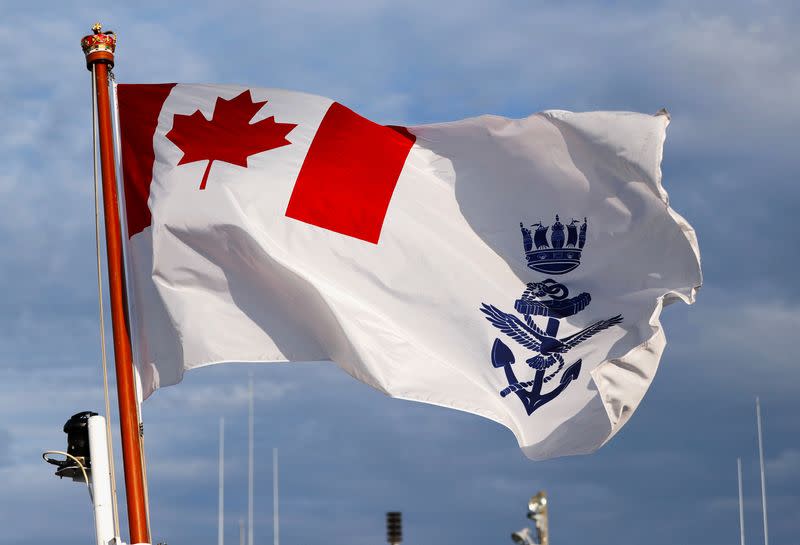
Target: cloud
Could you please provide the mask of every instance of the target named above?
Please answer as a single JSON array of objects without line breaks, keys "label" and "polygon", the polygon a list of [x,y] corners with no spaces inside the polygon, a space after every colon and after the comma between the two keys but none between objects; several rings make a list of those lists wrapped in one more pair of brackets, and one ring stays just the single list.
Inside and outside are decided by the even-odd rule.
[{"label": "cloud", "polygon": [[[39,456],[43,449],[64,447],[63,421],[76,411],[101,408],[94,259],[89,80],[77,42],[97,16],[120,34],[116,76],[123,81],[212,81],[292,88],[332,96],[381,122],[439,122],[488,112],[519,117],[543,108],[656,110],[665,105],[672,114],[663,169],[673,205],[698,229],[707,282],[694,308],[667,308],[664,317],[669,343],[656,380],[636,416],[610,444],[593,456],[531,464],[522,457],[511,434],[495,424],[463,413],[384,398],[329,366],[223,366],[188,372],[184,384],[158,392],[144,407],[155,535],[174,541],[200,541],[215,533],[217,417],[225,415],[228,437],[228,539],[238,539],[237,517],[246,512],[246,381],[251,368],[257,379],[257,537],[270,534],[270,448],[281,447],[284,539],[304,543],[323,536],[335,543],[373,543],[382,538],[384,511],[403,509],[408,541],[441,541],[444,526],[452,543],[489,543],[522,526],[527,498],[541,487],[551,493],[551,532],[566,541],[674,543],[721,544],[736,538],[735,456],[744,457],[749,538],[756,539],[759,507],[752,398],[759,392],[766,419],[767,466],[773,539],[787,541],[800,531],[796,517],[798,370],[792,358],[800,299],[795,270],[800,262],[794,217],[800,203],[795,164],[800,70],[796,2],[657,2],[599,6],[596,2],[537,3],[320,0],[288,3],[237,2],[203,7],[151,2],[80,7],[57,3],[6,5],[0,27],[0,71],[8,76],[0,88],[0,162],[0,283],[6,287],[0,300],[0,477],[5,482],[0,520],[14,543],[91,541],[87,494],[79,485],[57,481]],[[51,502],[46,523],[40,517],[43,496]]]},{"label": "cloud", "polygon": [[779,453],[777,457],[768,461],[766,467],[770,474],[771,478],[786,482],[788,480],[796,481],[800,476],[800,450],[794,449],[788,449]]},{"label": "cloud", "polygon": [[[212,411],[217,412],[232,409],[239,409],[247,404],[249,390],[247,384],[223,383],[222,384],[204,385],[189,389],[178,388],[165,390],[159,393],[161,406],[165,408],[181,408],[187,410],[208,412]],[[260,403],[273,404],[302,389],[299,383],[286,381],[279,383],[261,380],[254,384],[254,399]],[[234,375],[228,373],[226,378],[232,379]]]}]

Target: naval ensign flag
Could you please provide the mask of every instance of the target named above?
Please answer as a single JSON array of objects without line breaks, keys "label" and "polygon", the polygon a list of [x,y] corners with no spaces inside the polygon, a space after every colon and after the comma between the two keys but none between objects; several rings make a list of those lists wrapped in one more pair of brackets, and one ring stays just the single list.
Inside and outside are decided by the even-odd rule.
[{"label": "naval ensign flag", "polygon": [[138,370],[145,396],[159,387],[178,383],[186,369],[227,361],[333,361],[352,376],[391,396],[451,407],[490,418],[512,429],[527,456],[541,458],[593,451],[615,433],[633,413],[654,376],[666,341],[658,318],[663,306],[678,299],[691,304],[701,281],[698,246],[691,226],[670,207],[661,183],[660,164],[668,117],[614,112],[578,113],[550,111],[515,120],[490,115],[454,122],[403,128],[377,125],[329,99],[294,92],[226,86],[166,85],[118,85],[125,196]]}]

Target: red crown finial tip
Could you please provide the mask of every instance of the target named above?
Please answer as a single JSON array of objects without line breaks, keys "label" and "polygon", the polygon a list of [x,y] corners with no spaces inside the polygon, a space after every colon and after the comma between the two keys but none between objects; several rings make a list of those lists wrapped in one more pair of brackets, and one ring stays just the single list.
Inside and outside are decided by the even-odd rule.
[{"label": "red crown finial tip", "polygon": [[114,64],[114,53],[116,45],[116,34],[112,31],[102,32],[102,25],[98,22],[92,26],[93,34],[85,36],[81,41],[81,45],[86,58],[87,68],[91,70],[92,65],[98,63],[108,64],[112,68]]}]

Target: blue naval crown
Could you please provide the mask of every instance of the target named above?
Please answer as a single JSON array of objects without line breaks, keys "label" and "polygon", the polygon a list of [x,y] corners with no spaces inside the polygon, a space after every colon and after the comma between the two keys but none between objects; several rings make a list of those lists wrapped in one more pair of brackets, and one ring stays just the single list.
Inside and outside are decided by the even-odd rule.
[{"label": "blue naval crown", "polygon": [[[587,218],[583,218],[583,222],[578,228],[579,220],[573,219],[565,226],[556,214],[556,222],[550,226],[544,225],[540,222],[533,224],[530,229],[520,223],[525,253],[529,268],[550,275],[557,275],[564,274],[573,270],[579,266],[583,248],[586,242],[587,224]],[[548,230],[551,232],[548,240]],[[534,226],[536,231],[531,231]]]}]

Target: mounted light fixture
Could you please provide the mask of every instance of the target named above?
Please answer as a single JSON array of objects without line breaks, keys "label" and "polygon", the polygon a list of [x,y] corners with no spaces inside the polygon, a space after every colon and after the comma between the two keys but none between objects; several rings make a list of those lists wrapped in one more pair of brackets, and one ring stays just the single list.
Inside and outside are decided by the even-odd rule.
[{"label": "mounted light fixture", "polygon": [[65,477],[82,483],[86,478],[83,470],[91,470],[91,460],[88,425],[89,418],[98,414],[96,412],[84,411],[71,416],[64,425],[63,430],[67,435],[67,457],[63,460],[58,460],[51,458],[46,458],[47,462],[57,466],[55,474],[61,478]]},{"label": "mounted light fixture", "polygon": [[514,542],[520,545],[536,545],[533,534],[530,529],[526,527],[516,532],[512,533],[511,537]]},{"label": "mounted light fixture", "polygon": [[538,545],[549,545],[548,528],[548,515],[547,496],[544,490],[540,491],[529,500],[527,517],[534,521],[537,533]]}]

